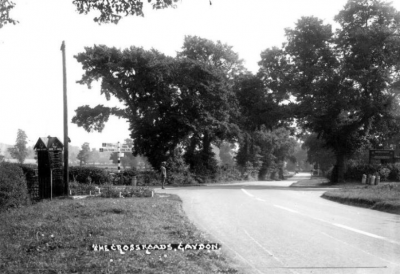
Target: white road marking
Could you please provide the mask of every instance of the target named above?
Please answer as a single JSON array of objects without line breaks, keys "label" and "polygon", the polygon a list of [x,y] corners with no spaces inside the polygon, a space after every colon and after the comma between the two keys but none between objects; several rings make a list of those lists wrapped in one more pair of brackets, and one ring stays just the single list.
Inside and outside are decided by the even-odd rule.
[{"label": "white road marking", "polygon": [[241,189],[245,194],[251,197],[255,197],[254,196],[245,190],[243,189]]},{"label": "white road marking", "polygon": [[355,232],[369,236],[374,238],[381,239],[385,239],[385,237],[380,236],[370,233],[360,230],[356,229],[343,225],[335,223],[331,223],[334,225],[338,227],[339,227]]},{"label": "white road marking", "polygon": [[[361,234],[378,239],[379,239],[398,245],[400,245],[400,243],[378,235],[367,232],[350,227],[340,224],[334,223],[310,216],[299,212],[292,209],[288,208],[278,205],[273,205],[273,206],[290,212],[299,214],[306,217],[322,222],[338,227],[351,231]],[[241,189],[245,194],[256,199],[257,200],[265,202],[263,199],[256,197],[245,190]]]},{"label": "white road marking", "polygon": [[[217,240],[218,241],[222,243],[223,247],[224,247],[228,248],[231,252],[235,253],[243,262],[247,264],[252,268],[258,272],[258,273],[262,274],[264,273],[257,268],[251,263],[228,245],[226,245],[224,241],[222,241],[219,237],[215,237]],[[211,235],[213,235],[210,230],[209,230],[205,227],[199,223],[197,223],[197,226],[199,226],[201,230],[205,231],[207,234]],[[214,236],[210,236],[212,237]]]},{"label": "white road marking", "polygon": [[393,262],[381,257],[374,254],[372,254],[363,249],[359,248],[356,246],[350,244],[344,241],[330,235],[326,233],[322,232],[320,233],[322,234],[337,241],[338,241],[351,247],[361,251],[365,253],[374,257],[376,257],[382,260],[391,264],[393,264],[397,266],[400,266],[400,264]]},{"label": "white road marking", "polygon": [[300,213],[296,211],[288,208],[277,205],[274,205],[275,207],[283,209],[293,213]]},{"label": "white road marking", "polygon": [[[275,258],[274,259],[284,266],[286,265],[280,260],[280,259],[275,256],[268,250],[263,246],[256,240],[251,236],[249,234],[245,229],[243,229],[246,235],[255,243],[271,256]],[[297,273],[297,272],[290,269],[287,269],[292,273]]]}]

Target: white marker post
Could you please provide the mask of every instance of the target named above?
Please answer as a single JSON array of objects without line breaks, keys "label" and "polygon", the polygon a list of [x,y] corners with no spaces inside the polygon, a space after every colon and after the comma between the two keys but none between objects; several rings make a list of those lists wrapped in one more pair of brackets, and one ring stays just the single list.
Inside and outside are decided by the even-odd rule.
[{"label": "white marker post", "polygon": [[[120,142],[118,142],[118,174],[120,174]],[[122,183],[122,176],[120,176],[120,183]]]},{"label": "white marker post", "polygon": [[[120,142],[116,143],[102,143],[102,147],[104,148],[100,148],[100,152],[116,152],[118,153],[117,158],[118,156],[118,174],[120,174],[120,163],[121,157],[124,157],[124,153],[121,152],[130,152],[132,148],[133,147],[126,144],[124,144],[120,145]],[[120,179],[122,182],[122,175]]]}]

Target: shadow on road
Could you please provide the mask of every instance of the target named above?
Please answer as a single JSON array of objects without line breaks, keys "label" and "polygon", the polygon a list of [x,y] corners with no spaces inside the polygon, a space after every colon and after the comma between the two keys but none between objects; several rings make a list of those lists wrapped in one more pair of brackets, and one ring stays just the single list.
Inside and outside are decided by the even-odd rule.
[{"label": "shadow on road", "polygon": [[213,185],[209,184],[205,186],[199,187],[186,187],[182,188],[178,187],[172,187],[168,189],[177,189],[194,190],[199,191],[203,190],[218,189],[224,190],[225,189],[244,189],[267,190],[275,190],[298,191],[325,191],[328,189],[332,189],[335,187],[315,187],[315,188],[307,186],[308,187],[298,187],[300,186],[295,187],[270,185],[263,185],[245,184],[241,183],[239,184],[235,184]]}]

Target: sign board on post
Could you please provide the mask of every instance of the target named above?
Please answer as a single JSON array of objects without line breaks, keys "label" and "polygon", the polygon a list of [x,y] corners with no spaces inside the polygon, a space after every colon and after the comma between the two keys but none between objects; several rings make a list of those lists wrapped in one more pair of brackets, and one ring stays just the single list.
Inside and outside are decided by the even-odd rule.
[{"label": "sign board on post", "polygon": [[386,161],[390,162],[394,162],[394,150],[385,150],[381,149],[383,150],[370,150],[369,153],[369,159],[370,163],[376,161],[386,160]]},{"label": "sign board on post", "polygon": [[100,148],[99,151],[102,152],[117,152],[117,149],[115,148]]},{"label": "sign board on post", "polygon": [[113,143],[102,143],[102,147],[107,148],[105,147],[112,148],[116,148],[117,146],[117,144]]}]

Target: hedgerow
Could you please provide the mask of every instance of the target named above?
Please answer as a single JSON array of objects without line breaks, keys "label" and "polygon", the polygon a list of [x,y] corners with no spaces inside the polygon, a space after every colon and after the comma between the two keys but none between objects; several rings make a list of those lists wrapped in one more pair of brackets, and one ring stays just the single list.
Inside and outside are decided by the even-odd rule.
[{"label": "hedgerow", "polygon": [[5,210],[5,209],[18,207],[30,204],[26,180],[23,172],[21,168],[17,165],[5,162],[0,164],[0,210]]},{"label": "hedgerow", "polygon": [[104,169],[95,167],[75,166],[73,166],[69,168],[69,177],[71,181],[76,181],[80,183],[84,183],[91,184],[89,183],[100,184],[104,184],[110,181],[108,174]]}]

